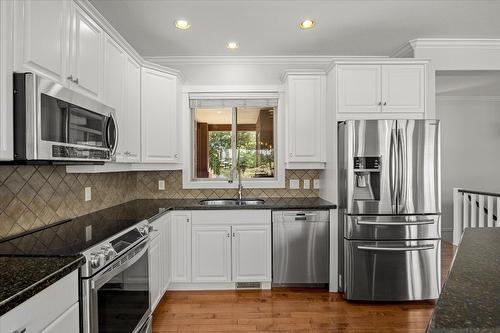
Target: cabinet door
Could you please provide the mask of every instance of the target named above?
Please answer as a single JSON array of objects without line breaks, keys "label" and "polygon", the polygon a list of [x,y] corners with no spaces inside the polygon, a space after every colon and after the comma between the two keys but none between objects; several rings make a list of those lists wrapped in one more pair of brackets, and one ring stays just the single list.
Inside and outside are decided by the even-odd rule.
[{"label": "cabinet door", "polygon": [[177,135],[178,131],[177,116],[177,79],[175,76],[151,69],[143,68],[142,73],[141,95],[142,133],[142,161],[146,163],[174,163],[178,162],[178,148]]},{"label": "cabinet door", "polygon": [[171,217],[172,230],[171,237],[171,253],[172,263],[171,282],[191,282],[191,216],[189,212],[172,212]]},{"label": "cabinet door", "polygon": [[288,162],[323,162],[325,158],[323,157],[325,125],[324,119],[325,97],[325,77],[322,75],[295,75],[288,78],[288,114],[289,118],[288,125]]},{"label": "cabinet door", "polygon": [[68,310],[62,314],[53,322],[40,333],[58,333],[62,332],[69,333],[80,333],[79,310],[79,303],[77,302],[71,306]]},{"label": "cabinet door", "polygon": [[163,292],[167,292],[165,291],[168,290],[171,280],[171,262],[172,258],[171,253],[171,216],[172,215],[168,214],[163,217],[164,221],[163,235],[164,247],[163,246],[164,255],[162,256],[163,260]]},{"label": "cabinet door", "polygon": [[338,65],[338,113],[345,113],[381,112],[381,65]]},{"label": "cabinet door", "polygon": [[13,160],[13,120],[12,75],[12,39],[11,35],[12,31],[13,11],[13,1],[0,1],[0,160]]},{"label": "cabinet door", "polygon": [[[126,55],[123,49],[109,36],[105,34],[104,51],[104,78],[103,101],[105,104],[115,109],[115,113],[119,130],[122,128],[126,120],[124,105],[124,93],[125,65]],[[119,140],[116,152],[116,162],[123,162],[124,145],[125,131],[123,134],[118,136]]]},{"label": "cabinet door", "polygon": [[162,295],[161,284],[162,275],[161,258],[160,251],[161,237],[158,230],[151,235],[152,239],[149,249],[149,272],[150,294],[150,303],[153,311],[160,300]]},{"label": "cabinet door", "polygon": [[69,55],[69,40],[70,12],[71,2],[64,0],[27,0],[23,1],[14,1],[16,7],[15,12],[16,17],[15,22],[15,38],[16,42],[14,54],[16,71],[33,71],[44,75],[55,81],[67,86],[71,82],[66,78],[67,62]]},{"label": "cabinet door", "polygon": [[193,226],[192,231],[192,282],[227,282],[231,281],[231,226]]},{"label": "cabinet door", "polygon": [[425,112],[425,65],[382,65],[382,112]]},{"label": "cabinet door", "polygon": [[232,247],[232,280],[235,282],[263,282],[271,280],[271,232],[270,225],[251,225],[247,226],[240,225],[232,227],[232,234],[233,238]]},{"label": "cabinet door", "polygon": [[141,158],[140,151],[140,144],[141,102],[141,72],[140,65],[130,57],[126,57],[124,105],[122,116],[123,121],[122,122],[119,129],[123,145],[123,156],[125,161],[132,163],[139,163]]},{"label": "cabinet door", "polygon": [[71,44],[70,68],[69,73],[73,79],[71,86],[74,90],[87,95],[96,99],[102,99],[102,85],[103,78],[102,74],[103,60],[103,46],[104,32],[79,6],[74,5],[72,20]]}]

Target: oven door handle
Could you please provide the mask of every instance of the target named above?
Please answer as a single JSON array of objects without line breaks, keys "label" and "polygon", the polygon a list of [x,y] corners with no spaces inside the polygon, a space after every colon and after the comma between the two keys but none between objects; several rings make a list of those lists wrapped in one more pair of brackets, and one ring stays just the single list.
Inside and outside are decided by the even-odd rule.
[{"label": "oven door handle", "polygon": [[435,248],[433,244],[428,244],[428,245],[401,247],[389,247],[367,246],[363,246],[361,245],[357,247],[358,250],[375,251],[390,251],[394,252],[411,251],[416,251],[431,250]]},{"label": "oven door handle", "polygon": [[[149,237],[143,241],[127,252],[128,252],[140,246],[144,247],[131,258],[117,267],[113,268],[114,264],[112,263],[105,269],[90,279],[90,285],[92,290],[98,289],[105,284],[115,276],[128,268],[134,264],[148,251],[149,245]],[[117,260],[122,260],[120,256]],[[126,254],[121,257],[125,258]]]}]

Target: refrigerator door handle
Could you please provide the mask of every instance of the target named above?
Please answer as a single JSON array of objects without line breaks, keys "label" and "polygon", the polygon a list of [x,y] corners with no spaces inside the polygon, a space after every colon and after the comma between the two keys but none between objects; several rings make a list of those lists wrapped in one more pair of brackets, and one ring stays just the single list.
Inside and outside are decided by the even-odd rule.
[{"label": "refrigerator door handle", "polygon": [[406,190],[406,179],[405,175],[406,165],[406,161],[404,149],[405,145],[403,131],[402,129],[398,128],[397,131],[397,166],[398,164],[397,171],[397,196],[398,214],[402,210],[402,206],[405,200],[403,196]]},{"label": "refrigerator door handle", "polygon": [[430,219],[423,219],[425,220],[421,220],[406,222],[400,222],[380,221],[368,221],[358,220],[355,222],[359,225],[367,225],[394,226],[404,226],[419,225],[423,225],[434,224],[436,220]]},{"label": "refrigerator door handle", "polygon": [[375,251],[391,251],[395,252],[408,251],[417,251],[430,250],[434,249],[434,245],[433,244],[430,244],[426,245],[417,246],[399,247],[389,247],[367,246],[363,246],[361,245],[357,247],[358,250]]},{"label": "refrigerator door handle", "polygon": [[391,204],[393,213],[397,212],[397,174],[396,174],[398,166],[397,165],[397,157],[396,144],[397,140],[396,129],[392,129],[391,132],[389,152],[389,159],[390,163],[389,170],[389,176],[390,192]]}]

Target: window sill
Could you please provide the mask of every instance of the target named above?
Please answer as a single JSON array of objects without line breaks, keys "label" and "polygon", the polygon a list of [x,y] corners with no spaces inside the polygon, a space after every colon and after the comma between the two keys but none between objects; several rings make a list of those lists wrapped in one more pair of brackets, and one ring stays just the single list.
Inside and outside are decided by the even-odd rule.
[{"label": "window sill", "polygon": [[[183,189],[229,189],[234,188],[235,190],[238,186],[238,181],[236,180],[232,183],[230,183],[226,180],[215,180],[209,181],[197,180],[183,179]],[[270,188],[285,188],[285,180],[283,176],[283,179],[265,180],[253,180],[249,181],[242,180],[242,186],[245,188],[263,188],[261,189]]]}]

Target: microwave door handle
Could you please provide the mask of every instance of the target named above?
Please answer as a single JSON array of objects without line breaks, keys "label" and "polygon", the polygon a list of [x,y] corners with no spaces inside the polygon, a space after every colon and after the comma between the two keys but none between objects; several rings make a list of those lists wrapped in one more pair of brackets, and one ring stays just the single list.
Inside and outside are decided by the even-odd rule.
[{"label": "microwave door handle", "polygon": [[[116,120],[113,113],[111,113],[108,120],[106,128],[106,139],[108,146],[108,147],[111,151],[111,156],[114,156],[116,152],[118,144],[118,128]],[[114,139],[113,137],[114,142],[112,145],[110,144],[111,140],[110,135],[110,123],[112,120],[115,129],[114,132]]]}]

